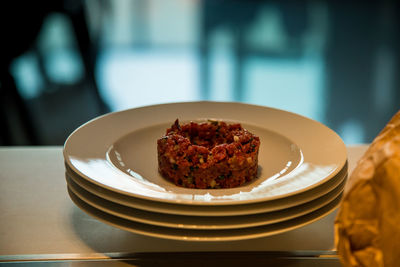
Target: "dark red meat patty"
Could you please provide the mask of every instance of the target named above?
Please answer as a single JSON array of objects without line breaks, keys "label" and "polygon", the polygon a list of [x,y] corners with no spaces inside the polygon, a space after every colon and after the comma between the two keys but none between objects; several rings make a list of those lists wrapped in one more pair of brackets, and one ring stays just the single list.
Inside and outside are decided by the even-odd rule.
[{"label": "dark red meat patty", "polygon": [[172,126],[166,130],[166,135],[157,140],[158,160],[158,169],[161,174],[176,185],[189,188],[197,188],[201,189],[212,188],[230,188],[237,187],[257,177],[258,163],[258,155],[260,143],[259,138],[245,129],[239,124],[228,124],[222,121],[209,120],[208,122],[200,123],[191,122],[186,124],[180,125],[177,119]]}]

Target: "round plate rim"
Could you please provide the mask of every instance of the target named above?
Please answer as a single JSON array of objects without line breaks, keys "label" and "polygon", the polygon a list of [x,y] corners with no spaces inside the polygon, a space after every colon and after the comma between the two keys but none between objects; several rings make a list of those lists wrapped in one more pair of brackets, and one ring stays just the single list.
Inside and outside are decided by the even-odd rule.
[{"label": "round plate rim", "polygon": [[[316,188],[284,199],[279,199],[264,203],[252,203],[243,205],[201,206],[176,205],[172,203],[166,203],[154,202],[150,200],[140,199],[131,196],[121,195],[90,182],[75,174],[66,165],[66,179],[70,178],[81,187],[93,194],[99,197],[118,204],[142,210],[160,213],[176,215],[199,216],[232,216],[249,215],[275,211],[292,207],[306,203],[331,192],[348,178],[347,163],[340,173],[334,178]],[[283,200],[286,203],[282,204]]]},{"label": "round plate rim", "polygon": [[[338,186],[326,194],[311,201],[286,209],[269,212],[247,215],[231,216],[228,220],[226,216],[204,216],[208,224],[201,224],[198,222],[199,216],[175,215],[168,214],[167,216],[173,217],[171,221],[166,221],[162,219],[166,215],[155,212],[145,211],[144,217],[133,213],[137,212],[141,213],[141,210],[112,202],[97,196],[82,188],[70,178],[67,178],[68,189],[72,191],[79,198],[91,206],[104,212],[120,218],[136,222],[170,228],[187,229],[213,230],[236,229],[247,228],[277,223],[293,219],[310,213],[328,204],[338,197],[343,191],[345,180],[341,182]],[[212,223],[217,218],[220,220],[229,221],[229,224]],[[241,221],[237,222],[231,222],[238,218],[247,218],[246,222]],[[161,219],[149,218],[154,215],[161,217]],[[283,216],[277,216],[275,215],[283,212]],[[254,222],[254,216],[263,218],[257,218]],[[111,205],[109,208],[103,205]],[[121,211],[120,207],[122,207],[122,213]],[[171,222],[173,220],[177,221]]]},{"label": "round plate rim", "polygon": [[[335,176],[341,170],[347,159],[347,153],[346,148],[343,142],[337,134],[326,126],[316,121],[295,113],[274,108],[249,104],[232,102],[197,101],[199,102],[183,102],[162,104],[142,107],[124,110],[103,115],[93,119],[77,128],[67,139],[64,145],[63,153],[66,163],[78,174],[85,179],[98,184],[100,186],[119,193],[139,198],[155,201],[185,205],[232,205],[233,201],[236,204],[245,204],[254,203],[283,198],[293,194],[297,194],[315,187]],[[248,199],[242,199],[215,201],[207,201],[195,199],[171,199],[163,197],[151,195],[141,192],[141,193],[129,191],[119,188],[112,187],[108,185],[98,182],[95,177],[76,167],[71,160],[70,150],[71,144],[80,131],[86,127],[94,125],[102,120],[110,119],[114,116],[119,116],[128,113],[138,113],[145,114],[155,109],[163,109],[175,107],[183,107],[186,105],[210,105],[215,107],[219,107],[233,105],[243,108],[267,110],[273,113],[279,113],[287,116],[296,118],[305,122],[309,123],[323,131],[330,136],[338,147],[335,148],[341,155],[336,167],[325,177],[320,181],[304,188],[280,195],[263,197]],[[127,133],[121,133],[120,136],[122,136]],[[197,191],[194,188],[193,195]]]},{"label": "round plate rim", "polygon": [[[86,203],[82,204],[83,201],[68,189],[68,193],[71,199],[77,207],[90,216],[104,223],[123,230],[137,234],[158,238],[171,240],[197,242],[212,242],[233,241],[246,240],[266,237],[294,230],[317,221],[325,217],[334,211],[340,204],[341,195],[336,198],[326,205],[319,209],[303,216],[279,223],[255,227],[237,229],[211,230],[174,229],[165,227],[150,225],[129,221],[103,212],[93,207]],[[104,218],[104,215],[124,222],[138,226],[135,228],[126,226]],[[217,233],[213,236],[195,236],[194,232],[202,232]],[[90,209],[95,210],[96,214],[92,211],[88,211],[83,205],[87,205]],[[272,228],[275,226],[276,228],[269,231],[261,230],[264,228]],[[150,227],[152,229],[144,230],[143,227]],[[235,232],[236,235],[233,234],[229,235],[228,232]],[[280,225],[290,224],[287,227],[281,226]],[[250,234],[244,234],[250,230]],[[167,232],[177,232],[174,234]],[[189,236],[189,231],[193,236]],[[154,231],[155,227],[159,230]],[[101,217],[98,213],[103,214]]]}]

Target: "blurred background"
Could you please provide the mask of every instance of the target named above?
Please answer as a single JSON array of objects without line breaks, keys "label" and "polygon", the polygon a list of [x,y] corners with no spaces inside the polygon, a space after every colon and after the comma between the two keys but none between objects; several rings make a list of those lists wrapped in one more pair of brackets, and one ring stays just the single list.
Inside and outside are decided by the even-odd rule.
[{"label": "blurred background", "polygon": [[206,100],[219,101],[236,101],[274,107],[298,113],[321,122],[336,131],[347,144],[365,143],[370,142],[400,107],[400,45],[399,40],[400,6],[398,1],[319,1],[159,0],[63,0],[55,1],[25,1],[4,1],[0,4],[1,28],[1,56],[0,83],[1,103],[0,118],[1,128],[0,145],[63,145],[69,134],[83,123],[104,113],[147,105],[170,102]]}]

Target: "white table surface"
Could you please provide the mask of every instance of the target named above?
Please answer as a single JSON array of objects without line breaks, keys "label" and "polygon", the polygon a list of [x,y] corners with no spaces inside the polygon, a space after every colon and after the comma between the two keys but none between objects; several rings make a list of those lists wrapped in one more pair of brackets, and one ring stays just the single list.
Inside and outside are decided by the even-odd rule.
[{"label": "white table surface", "polygon": [[[181,252],[198,252],[213,251],[230,252],[234,251],[307,253],[314,255],[322,255],[335,257],[333,230],[333,223],[337,212],[332,213],[318,221],[298,229],[273,236],[242,241],[218,242],[199,242],[173,241],[144,236],[124,231],[105,224],[89,216],[73,204],[68,195],[64,173],[65,169],[62,152],[62,147],[0,147],[0,261],[27,260],[52,260],[107,259],[135,253]],[[362,156],[368,145],[348,146],[349,173],[353,169],[357,161]]]}]

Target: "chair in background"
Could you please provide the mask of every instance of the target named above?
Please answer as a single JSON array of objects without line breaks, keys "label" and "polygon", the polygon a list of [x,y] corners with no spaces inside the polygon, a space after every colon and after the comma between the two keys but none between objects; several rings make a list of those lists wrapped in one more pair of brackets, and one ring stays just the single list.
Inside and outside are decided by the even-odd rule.
[{"label": "chair in background", "polygon": [[[41,1],[40,4],[34,1],[20,1],[8,1],[0,3],[0,33],[3,38],[0,54],[0,93],[1,97],[0,122],[2,125],[0,133],[0,144],[5,145],[33,145],[46,144],[40,135],[35,120],[35,115],[29,104],[22,97],[19,92],[14,79],[10,71],[10,66],[14,59],[26,52],[32,50],[35,46],[36,40],[41,29],[44,19],[54,12],[60,13],[66,16],[70,20],[76,40],[78,51],[83,63],[85,74],[80,86],[86,90],[90,90],[97,104],[98,114],[103,114],[109,111],[108,106],[99,94],[94,72],[96,63],[97,47],[97,43],[92,42],[90,36],[83,1],[74,0],[56,1]],[[41,75],[45,76],[47,74],[41,71]],[[43,86],[49,86],[49,83]],[[40,58],[40,54],[36,55]]]}]

